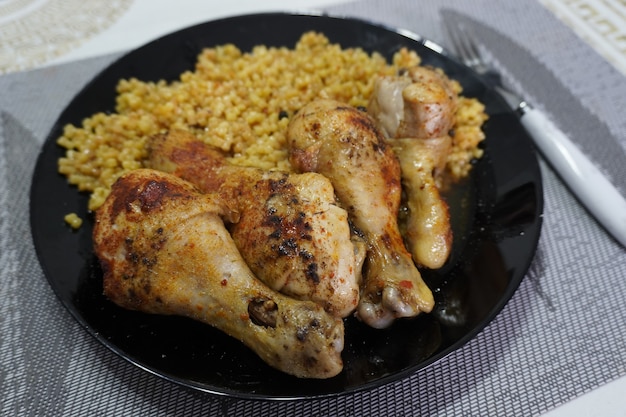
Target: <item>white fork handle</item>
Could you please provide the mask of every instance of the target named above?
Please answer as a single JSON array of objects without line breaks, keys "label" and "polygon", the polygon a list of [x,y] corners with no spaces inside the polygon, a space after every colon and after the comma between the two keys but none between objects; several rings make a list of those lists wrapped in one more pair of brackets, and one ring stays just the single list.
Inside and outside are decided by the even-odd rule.
[{"label": "white fork handle", "polygon": [[526,107],[521,118],[521,122],[535,142],[537,147],[583,204],[616,240],[626,247],[626,200],[607,178],[600,171],[578,148],[573,142],[548,119],[546,115],[537,109]]}]

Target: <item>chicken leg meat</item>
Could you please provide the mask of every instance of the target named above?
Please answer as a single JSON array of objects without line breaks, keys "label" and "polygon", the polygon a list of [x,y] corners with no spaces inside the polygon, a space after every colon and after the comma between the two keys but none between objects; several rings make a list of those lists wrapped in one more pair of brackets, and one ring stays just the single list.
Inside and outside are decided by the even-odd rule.
[{"label": "chicken leg meat", "polygon": [[284,372],[303,378],[327,378],[337,375],[342,369],[341,353],[344,341],[343,320],[329,314],[319,305],[311,301],[298,301],[272,290],[254,276],[240,255],[223,222],[237,222],[238,213],[229,207],[219,196],[199,193],[191,184],[170,174],[148,169],[139,169],[122,176],[114,185],[108,198],[97,212],[93,235],[95,251],[102,264],[104,292],[107,297],[122,307],[148,313],[185,316],[208,324],[243,342],[268,364]]},{"label": "chicken leg meat", "polygon": [[401,166],[403,184],[407,197],[408,214],[405,237],[414,258],[419,265],[433,269],[441,268],[449,257],[452,246],[452,229],[450,223],[448,205],[440,194],[435,178],[444,169],[451,146],[450,131],[454,126],[457,103],[457,96],[449,79],[439,71],[426,67],[417,66],[410,68],[402,75],[381,77],[376,80],[373,93],[368,106],[368,112],[377,122],[380,129],[384,133],[399,159]]},{"label": "chicken leg meat", "polygon": [[234,242],[255,275],[273,289],[298,299],[313,300],[338,317],[345,317],[354,311],[358,303],[361,268],[366,248],[352,239],[346,211],[336,205],[333,187],[328,179],[316,173],[294,174],[230,165],[219,151],[201,142],[188,132],[171,130],[169,133],[152,137],[149,143],[149,159],[151,167],[174,174],[194,184],[203,192],[215,192],[235,207],[240,215],[239,221],[229,226]]},{"label": "chicken leg meat", "polygon": [[289,126],[287,135],[291,164],[299,170],[318,172],[329,178],[341,203],[347,210],[354,225],[363,235],[367,243],[367,258],[364,267],[365,272],[357,314],[360,319],[376,329],[389,326],[395,318],[416,316],[421,312],[430,312],[434,304],[433,295],[423,280],[410,254],[405,247],[398,228],[397,219],[401,196],[400,166],[395,155],[375,126],[374,122],[366,113],[334,100],[317,100],[303,107],[294,117]]}]

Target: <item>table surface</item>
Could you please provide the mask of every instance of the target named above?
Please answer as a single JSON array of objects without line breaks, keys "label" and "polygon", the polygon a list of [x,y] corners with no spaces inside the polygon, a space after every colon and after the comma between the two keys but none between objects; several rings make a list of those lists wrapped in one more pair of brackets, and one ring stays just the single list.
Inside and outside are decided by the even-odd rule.
[{"label": "table surface", "polygon": [[[51,29],[64,15],[63,8],[76,8],[80,2],[56,0],[0,0],[0,75],[0,79],[40,68],[57,66],[127,51],[159,36],[187,26],[220,17],[262,11],[323,10],[337,11],[352,10],[355,15],[360,14],[358,6],[335,0],[263,1],[242,0],[227,2],[209,2],[198,0],[178,0],[175,7],[167,0],[120,0],[109,2],[83,2],[88,8],[83,9],[73,24],[75,34],[57,32]],[[539,3],[609,63],[612,69],[626,75],[626,6],[622,0],[541,0]],[[545,410],[541,414],[552,417],[597,415],[610,416],[626,415],[626,369],[621,369],[616,379],[609,380],[549,410]],[[378,16],[368,15],[369,20],[377,20]],[[623,258],[624,248],[616,250]],[[419,33],[427,37],[435,36],[429,33]],[[438,34],[440,43],[446,40]],[[626,111],[622,100],[622,112]],[[624,133],[618,129],[618,136]]]}]

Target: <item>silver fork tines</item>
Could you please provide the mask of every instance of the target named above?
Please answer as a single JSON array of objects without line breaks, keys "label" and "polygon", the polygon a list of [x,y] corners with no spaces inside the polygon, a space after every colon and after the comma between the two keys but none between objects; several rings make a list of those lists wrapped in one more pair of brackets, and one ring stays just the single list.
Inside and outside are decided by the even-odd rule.
[{"label": "silver fork tines", "polygon": [[446,29],[452,45],[456,54],[464,64],[468,66],[481,75],[487,73],[490,69],[483,60],[482,56],[474,40],[469,34],[468,30],[460,27],[459,25],[453,25],[447,21],[446,25]]},{"label": "silver fork tines", "polygon": [[514,110],[523,109],[528,105],[521,96],[504,87],[501,80],[500,74],[486,62],[470,30],[457,24],[453,24],[449,20],[445,20],[445,25],[452,48],[459,59],[466,65],[472,69],[497,91],[507,102]]}]

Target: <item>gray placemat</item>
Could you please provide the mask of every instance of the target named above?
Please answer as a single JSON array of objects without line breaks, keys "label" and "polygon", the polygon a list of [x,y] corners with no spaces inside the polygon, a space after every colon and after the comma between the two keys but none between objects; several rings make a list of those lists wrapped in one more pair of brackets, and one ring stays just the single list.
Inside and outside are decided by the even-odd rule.
[{"label": "gray placemat", "polygon": [[[537,256],[524,282],[500,315],[472,341],[440,362],[408,378],[370,391],[323,400],[291,402],[260,402],[220,398],[182,388],[143,371],[110,352],[84,331],[58,302],[37,263],[28,225],[28,195],[33,167],[40,146],[61,110],[87,81],[118,56],[113,55],[60,66],[0,77],[0,415],[186,416],[191,415],[242,416],[274,415],[295,416],[431,415],[436,416],[537,415],[626,373],[626,316],[623,305],[626,289],[626,251],[612,240],[583,209],[546,164],[542,164],[545,192],[544,227]],[[605,130],[601,139],[626,148],[625,79],[535,1],[495,2],[488,0],[441,0],[416,3],[411,0],[365,1],[328,8],[328,12],[362,17],[414,31],[445,45],[446,41],[437,10],[446,6],[466,13],[496,29],[513,35],[556,75],[565,88],[589,111],[572,120],[563,101],[569,97],[557,97],[540,79],[522,86],[577,140],[599,141],[595,133],[587,131],[588,117],[598,121]],[[626,165],[623,152],[598,156],[606,171],[619,178],[618,164]]]}]

